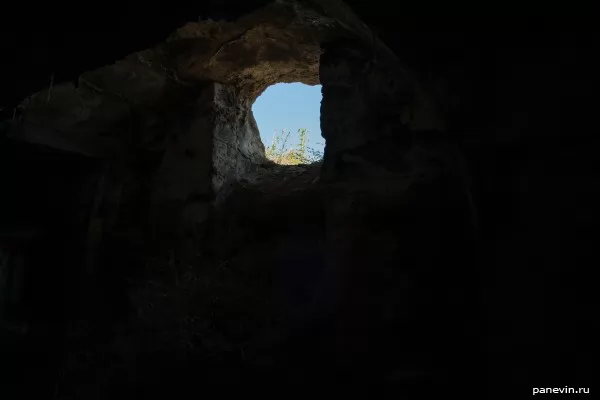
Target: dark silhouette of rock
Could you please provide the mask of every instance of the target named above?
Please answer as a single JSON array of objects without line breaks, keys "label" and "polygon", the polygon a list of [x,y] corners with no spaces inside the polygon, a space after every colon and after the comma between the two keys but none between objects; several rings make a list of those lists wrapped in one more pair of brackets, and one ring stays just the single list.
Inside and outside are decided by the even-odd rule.
[{"label": "dark silhouette of rock", "polygon": [[[52,2],[50,13],[37,5],[11,11],[3,32],[0,103],[0,324],[3,380],[0,391],[5,397],[110,398],[117,396],[176,397],[174,388],[203,394],[207,384],[379,385],[397,397],[426,398],[454,393],[473,398],[504,398],[539,387],[591,387],[597,321],[594,279],[598,186],[595,164],[598,142],[595,127],[597,64],[594,59],[597,37],[591,18],[539,8],[530,19],[523,5],[491,16],[453,3],[450,10],[414,10],[411,4],[398,13],[380,1],[301,0],[273,1],[251,0],[159,5],[92,5],[67,10]],[[267,161],[250,105],[265,88],[280,81],[322,85],[321,130],[327,142],[323,163],[307,166],[279,166]]]}]

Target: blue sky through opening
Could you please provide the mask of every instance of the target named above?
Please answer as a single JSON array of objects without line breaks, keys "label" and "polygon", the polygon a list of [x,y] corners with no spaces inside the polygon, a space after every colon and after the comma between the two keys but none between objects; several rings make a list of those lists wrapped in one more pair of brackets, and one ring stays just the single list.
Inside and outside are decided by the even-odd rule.
[{"label": "blue sky through opening", "polygon": [[297,142],[297,130],[304,127],[309,131],[308,140],[308,146],[319,151],[323,151],[325,140],[321,137],[320,122],[321,85],[311,86],[299,83],[280,83],[268,87],[257,99],[253,105],[252,110],[258,126],[263,143],[266,147],[271,145],[275,130],[279,133],[283,129],[291,131],[289,143],[293,147]]}]

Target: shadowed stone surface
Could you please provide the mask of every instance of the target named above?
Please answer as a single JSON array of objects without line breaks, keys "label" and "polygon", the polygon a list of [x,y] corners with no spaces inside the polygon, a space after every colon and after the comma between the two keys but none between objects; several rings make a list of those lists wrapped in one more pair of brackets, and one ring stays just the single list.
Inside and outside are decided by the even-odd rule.
[{"label": "shadowed stone surface", "polygon": [[[467,396],[503,399],[532,387],[590,386],[598,324],[593,296],[598,192],[594,169],[599,138],[593,134],[597,67],[593,59],[597,36],[586,18],[576,21],[565,13],[528,18],[523,5],[492,16],[469,12],[411,14],[409,4],[398,14],[380,2],[324,0],[234,3],[211,1],[187,7],[154,8],[146,5],[104,15],[101,7],[79,18],[51,18],[34,8],[47,22],[12,15],[19,26],[3,40],[9,62],[3,64],[1,157],[2,287],[13,298],[2,303],[8,378],[21,396],[28,389],[38,398],[109,398],[124,394],[173,398],[173,387],[198,391],[201,383],[326,383],[391,385],[394,397],[429,398],[453,392]],[[321,126],[327,145],[322,166],[281,169],[266,162],[250,107],[256,96],[273,82],[322,83]],[[79,33],[57,34],[63,26]],[[22,27],[39,27],[41,34]]]}]

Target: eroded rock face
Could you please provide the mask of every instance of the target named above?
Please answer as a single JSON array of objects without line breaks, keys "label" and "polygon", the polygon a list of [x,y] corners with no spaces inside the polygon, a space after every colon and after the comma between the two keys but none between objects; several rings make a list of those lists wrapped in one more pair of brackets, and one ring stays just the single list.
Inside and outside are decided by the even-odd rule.
[{"label": "eroded rock face", "polygon": [[214,172],[213,181],[214,192],[218,192],[222,185],[229,179],[237,180],[246,173],[250,171],[258,165],[266,163],[265,151],[256,122],[253,116],[251,108],[251,100],[234,87],[219,84],[215,84],[214,89],[215,118],[214,123],[212,166]]},{"label": "eroded rock face", "polygon": [[176,32],[162,44],[156,48],[143,53],[141,57],[150,64],[159,64],[171,72],[179,79],[185,82],[200,80],[212,80],[235,86],[244,91],[250,97],[255,97],[269,85],[280,82],[302,82],[308,84],[318,84],[318,65],[320,50],[319,44],[330,32],[335,25],[333,21],[325,18],[323,23],[315,23],[307,19],[295,3],[280,3],[270,5],[256,13],[247,16],[235,22],[227,22],[205,21],[187,24]]},{"label": "eroded rock face", "polygon": [[126,143],[138,141],[155,141],[168,116],[173,114],[182,103],[182,98],[195,93],[197,86],[207,82],[217,82],[233,88],[244,98],[236,107],[249,107],[254,99],[270,85],[281,82],[299,82],[317,85],[320,42],[344,33],[335,22],[295,2],[276,2],[233,22],[206,20],[186,24],[157,46],[130,55],[114,64],[81,74],[76,84],[57,82],[21,103],[22,121],[15,135],[29,141],[38,141],[53,147],[67,147],[72,151],[104,156],[113,154]]},{"label": "eroded rock face", "polygon": [[[460,271],[452,271],[442,262],[445,257],[457,261],[464,250],[460,248],[474,232],[469,210],[468,187],[463,184],[464,171],[460,170],[461,154],[445,138],[442,131],[418,130],[419,124],[411,123],[420,117],[414,111],[422,106],[416,86],[407,75],[374,63],[367,49],[341,41],[326,48],[321,60],[321,81],[323,86],[322,129],[327,145],[322,177],[324,183],[327,220],[327,273],[323,275],[315,309],[328,309],[330,314],[326,324],[314,338],[319,344],[312,349],[329,349],[308,357],[328,359],[332,368],[339,370],[341,381],[351,376],[358,380],[382,379],[393,369],[420,374],[423,379],[434,381],[452,376],[453,366],[446,359],[452,341],[468,344],[468,330],[459,327],[460,335],[433,339],[434,333],[455,318],[454,324],[467,324],[477,318],[465,305],[472,286],[465,278],[472,276],[471,265],[465,258]],[[467,358],[476,352],[475,347],[464,346],[462,355]],[[453,308],[465,315],[451,315]]]},{"label": "eroded rock face", "polygon": [[141,207],[151,214],[150,229],[157,234],[171,232],[180,235],[191,229],[204,218],[211,198],[227,180],[236,179],[266,161],[257,126],[251,111],[252,102],[269,85],[280,82],[300,82],[317,85],[321,42],[346,33],[332,19],[316,12],[306,3],[292,2],[274,2],[234,21],[199,20],[187,23],[155,47],[132,54],[114,64],[81,74],[76,84],[58,82],[25,100],[20,106],[21,113],[11,134],[18,139],[105,159],[120,165],[134,181],[145,182],[143,186],[124,190],[124,194],[136,192],[136,202],[145,196],[151,204]]},{"label": "eroded rock face", "polygon": [[[465,340],[458,335],[431,347],[431,332],[442,328],[446,312],[454,306],[461,308],[465,285],[460,284],[461,275],[438,267],[443,259],[469,232],[468,204],[454,158],[460,158],[443,139],[430,140],[424,133],[443,128],[443,117],[424,107],[426,97],[408,71],[402,70],[347,9],[327,0],[324,8],[332,6],[342,25],[359,35],[351,40],[335,21],[295,2],[277,2],[232,22],[202,21],[186,24],[157,46],[128,56],[112,65],[81,75],[78,86],[60,83],[26,100],[17,135],[58,147],[67,143],[70,150],[109,160],[116,167],[110,177],[121,189],[117,228],[104,234],[110,239],[106,259],[95,264],[96,272],[106,282],[105,297],[112,297],[109,288],[116,288],[122,299],[133,293],[137,326],[166,331],[167,346],[176,353],[193,347],[188,359],[201,360],[203,352],[214,352],[209,357],[233,357],[230,367],[246,366],[244,346],[257,340],[261,330],[251,325],[270,324],[271,300],[284,302],[276,316],[286,321],[285,342],[274,357],[275,367],[299,368],[298,374],[312,382],[331,372],[333,380],[383,382],[392,369],[417,371],[433,381],[451,369],[440,350],[452,339]],[[272,83],[297,81],[323,85],[321,123],[327,146],[321,179],[315,180],[313,167],[307,187],[318,181],[318,190],[283,193],[290,186],[283,175],[269,190],[261,191],[264,186],[247,184],[254,174],[265,173],[264,149],[250,108],[257,95]],[[172,323],[184,331],[184,347],[169,331]],[[214,198],[231,189],[230,196],[213,211]],[[130,271],[138,269],[112,284],[110,276],[120,270]],[[232,318],[219,308],[252,315],[254,319],[240,316]],[[104,312],[109,315],[128,301],[118,300]],[[226,344],[211,351],[210,340],[225,340]],[[282,280],[277,293],[273,293],[273,278]],[[187,315],[182,313],[190,303],[198,305]],[[99,203],[105,204],[108,194],[98,193]],[[166,292],[169,299],[152,310]],[[215,260],[206,255],[224,249]],[[137,342],[140,336],[131,335],[126,340]],[[238,320],[250,327],[233,327]],[[448,293],[454,285],[458,294]],[[253,348],[259,352],[270,346]]]},{"label": "eroded rock face", "polygon": [[[22,208],[38,209],[34,199],[52,192],[52,204],[43,209],[57,228],[32,248],[30,263],[42,271],[33,287],[43,294],[46,281],[60,282],[45,265],[51,257],[81,273],[74,251],[85,253],[86,283],[71,285],[69,303],[78,303],[77,290],[93,293],[96,307],[82,307],[98,321],[99,337],[110,339],[116,318],[130,322],[128,295],[133,295],[138,319],[166,334],[166,343],[145,342],[147,331],[134,333],[115,351],[126,359],[123,369],[135,376],[137,363],[148,367],[137,377],[154,389],[158,382],[168,388],[203,377],[242,382],[257,353],[276,342],[267,334],[248,356],[249,336],[268,325],[273,270],[284,265],[281,315],[302,321],[285,360],[313,380],[415,384],[417,397],[436,384],[465,384],[472,393],[473,382],[491,382],[488,398],[507,398],[497,392],[509,380],[525,386],[590,374],[591,356],[580,349],[593,342],[593,280],[586,278],[587,269],[569,255],[593,255],[592,241],[578,226],[591,223],[596,178],[589,175],[597,146],[588,146],[585,114],[594,115],[593,88],[584,78],[597,75],[591,63],[576,63],[593,54],[594,36],[525,34],[531,30],[528,20],[523,32],[480,33],[489,20],[470,18],[469,34],[456,33],[457,19],[444,17],[417,18],[387,12],[386,6],[364,1],[352,3],[381,26],[394,54],[339,0],[296,1],[278,1],[258,10],[253,1],[246,14],[236,7],[229,21],[187,20],[165,40],[107,66],[82,74],[75,84],[58,81],[25,101],[9,122],[17,138],[93,157],[104,165],[100,172],[78,177],[81,165],[67,163],[48,179],[29,180],[45,191],[29,190]],[[269,84],[290,81],[323,84],[322,130],[328,144],[318,190],[281,198],[278,191],[290,189],[284,182],[273,186],[273,197],[238,180],[265,174],[263,151],[250,110],[251,101]],[[232,264],[187,263],[175,256],[160,260],[155,277],[147,278],[146,256],[161,242],[170,250],[182,242],[204,245],[203,252],[223,246]],[[165,380],[161,373],[181,359],[198,361],[202,368],[181,367],[190,374]],[[42,297],[38,297],[36,316],[43,322],[63,314]],[[233,188],[220,216],[211,219],[214,193],[224,196]],[[84,199],[52,183],[69,181],[86,187]],[[475,185],[483,215],[480,224],[471,189]],[[561,318],[572,322],[564,329],[544,323]],[[162,354],[137,360],[148,348]],[[15,159],[5,170],[31,164]],[[565,237],[576,237],[578,246],[565,246]],[[60,224],[76,219],[77,232]],[[419,73],[406,69],[399,60],[406,61]],[[100,376],[119,387],[118,378]],[[63,342],[58,327],[54,343]],[[42,375],[55,377],[58,367]],[[131,290],[129,277],[140,291]],[[60,214],[51,208],[63,204]]]},{"label": "eroded rock face", "polygon": [[[356,43],[330,19],[295,3],[278,2],[232,22],[203,21],[186,24],[158,46],[131,55],[117,63],[81,75],[78,88],[71,84],[58,84],[26,100],[17,135],[58,147],[67,142],[71,150],[106,159],[122,168],[111,177],[122,189],[119,218],[107,260],[97,265],[108,282],[109,271],[131,270],[130,263],[160,249],[177,255],[157,266],[159,278],[171,266],[176,272],[173,308],[164,312],[178,313],[178,295],[187,303],[200,296],[198,315],[185,316],[198,325],[217,294],[179,286],[180,273],[212,280],[201,271],[184,270],[197,255],[200,239],[206,253],[231,241],[238,243],[225,255],[235,258],[240,276],[234,279],[226,300],[235,303],[235,287],[265,294],[248,300],[266,301],[271,297],[269,281],[274,269],[282,269],[283,296],[290,304],[282,318],[290,318],[290,341],[282,351],[291,351],[285,366],[297,364],[310,381],[329,368],[343,380],[382,381],[393,366],[413,370],[425,367],[419,356],[430,351],[423,339],[412,350],[386,335],[408,325],[424,325],[402,333],[402,339],[413,340],[438,327],[425,323],[424,314],[443,315],[443,311],[426,306],[420,290],[436,292],[448,275],[418,269],[438,262],[430,253],[421,259],[417,249],[426,248],[428,228],[436,235],[431,246],[442,251],[438,238],[446,236],[454,222],[462,229],[465,202],[449,156],[452,150],[439,143],[417,143],[422,97],[413,78],[385,57],[374,58],[377,43]],[[279,197],[250,190],[233,191],[231,202],[221,208],[235,216],[216,220],[229,225],[210,227],[213,200],[219,191],[260,170],[266,162],[259,133],[250,108],[255,97],[271,83],[294,81],[323,84],[322,129],[328,145],[319,190]],[[191,331],[191,343],[199,351],[205,351],[207,345]],[[364,31],[343,9],[344,25]],[[440,209],[442,203],[457,208],[454,219]],[[263,266],[265,276],[240,284],[236,279],[250,279]],[[141,256],[119,257],[123,248],[129,254],[136,245]],[[145,309],[143,292],[137,312],[158,315]],[[128,294],[123,277],[118,291],[123,298]],[[195,267],[200,269],[208,262],[203,254]],[[411,355],[398,366],[393,357]],[[222,264],[212,264],[214,274],[220,274]],[[319,247],[313,251],[302,251],[303,244]],[[232,324],[213,316],[213,323]],[[439,359],[434,368],[448,368]],[[416,302],[410,311],[405,310],[409,301]],[[436,120],[433,111],[424,120]],[[398,286],[406,289],[402,294],[394,291]],[[384,356],[385,345],[394,350]],[[138,267],[144,276],[147,264]],[[314,359],[325,360],[315,367]],[[423,371],[431,377],[436,371]],[[404,251],[403,242],[411,249]]]}]

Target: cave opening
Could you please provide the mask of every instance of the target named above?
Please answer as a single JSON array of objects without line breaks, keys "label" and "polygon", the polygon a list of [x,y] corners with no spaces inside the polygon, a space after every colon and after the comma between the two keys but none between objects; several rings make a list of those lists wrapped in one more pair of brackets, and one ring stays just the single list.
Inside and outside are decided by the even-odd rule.
[{"label": "cave opening", "polygon": [[[99,26],[125,39],[148,34],[130,25],[143,20],[164,30],[123,48],[69,44],[48,66],[4,74],[20,86],[21,103],[2,105],[0,132],[6,143],[21,142],[22,150],[0,145],[5,207],[0,212],[3,225],[0,237],[0,293],[18,293],[18,267],[37,308],[18,324],[7,324],[13,346],[8,362],[19,359],[27,382],[41,393],[33,398],[106,398],[125,394],[148,398],[173,398],[173,387],[200,393],[207,383],[340,382],[399,386],[402,394],[418,398],[438,383],[488,382],[494,392],[507,375],[524,384],[526,375],[559,377],[550,349],[574,366],[578,356],[570,346],[581,334],[546,328],[530,319],[551,309],[564,316],[577,308],[579,317],[593,314],[589,302],[550,297],[549,293],[591,293],[593,288],[573,291],[558,278],[572,263],[560,263],[561,241],[561,230],[589,217],[573,193],[585,195],[577,186],[593,187],[578,176],[593,158],[593,145],[582,152],[557,142],[562,128],[572,133],[579,117],[557,124],[547,116],[561,114],[555,91],[575,95],[582,69],[574,68],[556,85],[546,85],[582,53],[558,39],[548,47],[524,35],[452,34],[457,20],[448,17],[448,33],[430,19],[391,14],[388,23],[378,16],[364,22],[341,0],[248,1],[249,8],[232,4],[226,19],[203,4],[169,26],[158,8],[156,21],[140,18],[138,7],[123,32],[104,20]],[[322,163],[284,162],[285,149],[269,158],[274,129],[287,135],[290,146],[298,149],[298,129],[318,130],[302,121],[295,126],[286,121],[264,129],[252,106],[275,86],[305,83],[322,94],[318,127],[323,138],[310,138],[308,148],[327,140],[327,150]],[[367,15],[369,9],[385,15],[386,5],[347,1]],[[562,62],[548,69],[533,61],[536,53]],[[567,184],[561,195],[546,195],[556,181]],[[102,55],[97,62],[83,63],[85,53]],[[38,144],[53,149],[51,153],[32,151]],[[582,160],[556,167],[555,160]],[[0,304],[21,305],[4,296]],[[552,217],[559,209],[563,228]],[[539,285],[541,270],[551,273]],[[285,99],[275,104],[294,109]]]},{"label": "cave opening", "polygon": [[[176,4],[60,9],[54,2],[47,13],[22,1],[3,22],[0,105],[0,364],[2,398],[102,399],[123,397],[166,399],[205,394],[212,383],[269,388],[284,382],[320,389],[322,382],[389,389],[396,398],[439,398],[451,391],[468,398],[506,399],[524,388],[561,382],[585,387],[594,381],[594,349],[598,334],[596,287],[598,176],[593,172],[599,146],[595,131],[598,34],[594,17],[537,8],[532,19],[521,5],[491,14],[455,5],[438,15],[429,7],[392,12],[386,1],[324,0],[213,0]],[[284,82],[322,84],[321,127],[328,151],[320,168],[269,163],[250,111],[254,99],[271,85]]]},{"label": "cave opening", "polygon": [[265,146],[266,158],[278,164],[287,165],[309,164],[322,161],[325,147],[324,140],[321,135],[320,124],[321,85],[307,85],[299,83],[281,83],[270,86],[256,99],[252,106],[252,111],[258,127],[262,141]]},{"label": "cave opening", "polygon": [[[60,391],[81,387],[81,375],[89,380],[108,379],[112,390],[133,372],[146,390],[160,379],[164,387],[200,373],[211,381],[244,381],[260,370],[276,371],[292,333],[302,331],[311,317],[314,289],[325,268],[326,218],[323,192],[319,183],[324,146],[320,130],[321,89],[319,71],[323,40],[345,35],[330,19],[294,3],[276,2],[234,22],[207,20],[186,23],[155,47],[133,53],[117,62],[84,72],[72,82],[57,81],[24,99],[7,125],[18,140],[81,155],[99,166],[90,180],[93,204],[80,204],[85,217],[80,257],[71,264],[83,278],[64,302],[76,304],[79,312],[62,325],[52,325],[52,339],[66,344],[51,362],[64,370]],[[298,136],[289,140],[289,148],[298,149],[293,165],[282,165],[281,160],[269,160],[252,109],[257,97],[266,97],[273,88],[298,85],[311,93],[277,102],[302,118],[299,107],[311,103],[298,126],[279,126]],[[95,359],[89,369],[81,351]],[[112,360],[102,358],[107,351],[115,353]],[[303,148],[298,129],[306,134]],[[26,266],[33,271],[43,266],[36,264]],[[110,371],[111,376],[101,377],[103,370]],[[45,302],[41,292],[36,301]],[[51,347],[51,340],[40,345]],[[289,153],[285,145],[278,150]]]},{"label": "cave opening", "polygon": [[[345,325],[356,320],[350,316],[356,309],[360,326],[373,326],[369,315],[379,314],[378,301],[344,287],[346,281],[366,282],[380,292],[379,269],[362,275],[361,265],[388,264],[399,252],[378,226],[382,221],[394,219],[396,230],[412,220],[392,208],[418,175],[435,177],[435,169],[418,160],[404,160],[409,136],[399,120],[413,98],[411,78],[373,63],[372,35],[366,43],[330,18],[292,2],[276,2],[234,22],[206,20],[186,23],[154,47],[134,53],[114,63],[81,74],[75,82],[57,82],[23,100],[19,117],[11,121],[12,134],[22,140],[85,155],[101,162],[87,234],[87,247],[83,249],[86,279],[71,300],[83,310],[77,318],[55,329],[55,337],[68,343],[58,363],[64,369],[63,387],[81,388],[82,380],[106,380],[113,391],[132,374],[149,391],[158,380],[164,389],[201,374],[207,381],[244,382],[257,373],[294,379],[296,367],[307,380],[319,379],[326,370],[348,362],[334,354],[356,354],[349,363],[359,370],[370,363],[359,329]],[[270,158],[261,135],[252,107],[276,88],[295,87],[312,91],[310,97],[272,100],[295,114],[302,103],[313,105],[311,126],[301,119],[295,127],[285,120],[275,128],[310,134],[303,145],[294,137],[288,144],[295,149],[305,146],[292,162],[282,162],[290,153],[284,139],[272,149],[281,153]],[[380,239],[391,243],[384,251],[372,252]],[[94,358],[91,369],[80,356],[82,350]],[[412,206],[428,195],[419,193],[409,197]],[[351,342],[343,343],[341,331],[354,335]],[[286,116],[268,105],[266,111]],[[317,367],[312,359],[323,358]],[[354,309],[355,297],[362,305]]]}]

